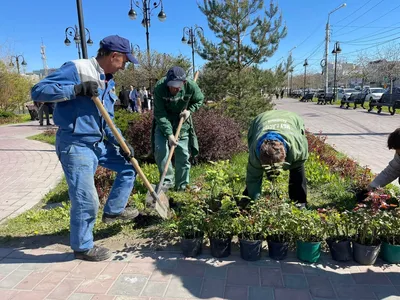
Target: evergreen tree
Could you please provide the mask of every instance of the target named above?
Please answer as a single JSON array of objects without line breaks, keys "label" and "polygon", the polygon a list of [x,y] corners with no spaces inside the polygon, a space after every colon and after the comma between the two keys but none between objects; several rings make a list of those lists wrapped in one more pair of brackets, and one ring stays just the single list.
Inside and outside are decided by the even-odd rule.
[{"label": "evergreen tree", "polygon": [[209,27],[220,41],[216,44],[208,40],[203,36],[199,36],[203,47],[198,52],[203,59],[210,61],[225,61],[238,75],[245,68],[253,64],[259,64],[267,61],[275,52],[278,48],[280,40],[285,37],[287,32],[286,26],[282,26],[282,15],[278,13],[278,6],[271,1],[267,9],[263,0],[203,0],[203,6],[198,5],[200,9],[207,18]]}]

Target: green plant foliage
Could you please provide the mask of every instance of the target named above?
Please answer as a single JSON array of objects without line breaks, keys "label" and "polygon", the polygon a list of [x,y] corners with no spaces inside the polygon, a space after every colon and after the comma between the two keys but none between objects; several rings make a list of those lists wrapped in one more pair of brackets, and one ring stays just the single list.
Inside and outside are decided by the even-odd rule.
[{"label": "green plant foliage", "polygon": [[114,120],[115,125],[120,129],[123,136],[125,137],[127,133],[127,131],[131,123],[139,119],[141,115],[137,113],[133,113],[123,109],[122,109],[115,111]]}]

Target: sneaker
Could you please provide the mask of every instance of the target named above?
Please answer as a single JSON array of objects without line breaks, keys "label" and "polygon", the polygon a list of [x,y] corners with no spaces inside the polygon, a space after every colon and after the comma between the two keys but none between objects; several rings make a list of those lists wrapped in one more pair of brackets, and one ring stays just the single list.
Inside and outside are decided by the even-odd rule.
[{"label": "sneaker", "polygon": [[75,251],[74,252],[75,259],[78,259],[90,261],[102,261],[106,260],[111,257],[111,253],[110,250],[104,247],[98,246],[95,245],[93,248],[83,252]]},{"label": "sneaker", "polygon": [[103,212],[102,220],[104,223],[109,224],[119,220],[122,221],[130,221],[134,219],[139,215],[139,211],[136,209],[131,207],[127,207],[121,214],[117,215],[111,215],[104,213]]}]

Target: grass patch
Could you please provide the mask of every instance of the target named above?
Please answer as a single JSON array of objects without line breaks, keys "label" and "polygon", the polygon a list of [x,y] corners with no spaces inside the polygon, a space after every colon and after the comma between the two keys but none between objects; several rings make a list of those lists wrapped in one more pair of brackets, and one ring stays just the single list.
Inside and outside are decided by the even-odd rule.
[{"label": "grass patch", "polygon": [[31,118],[29,114],[19,114],[21,115],[16,115],[4,117],[0,117],[0,125],[7,125],[14,124],[23,123],[31,121]]},{"label": "grass patch", "polygon": [[35,135],[28,137],[28,139],[44,142],[53,145],[55,145],[56,138],[55,134],[51,134],[46,132]]}]

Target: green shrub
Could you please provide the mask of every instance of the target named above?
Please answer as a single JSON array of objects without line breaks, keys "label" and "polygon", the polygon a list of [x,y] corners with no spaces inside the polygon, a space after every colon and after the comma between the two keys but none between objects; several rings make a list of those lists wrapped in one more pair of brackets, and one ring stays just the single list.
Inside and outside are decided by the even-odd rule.
[{"label": "green shrub", "polygon": [[10,118],[15,116],[15,114],[11,112],[0,110],[0,118]]},{"label": "green shrub", "polygon": [[120,129],[123,136],[125,137],[126,134],[129,127],[130,122],[140,119],[140,114],[137,113],[133,113],[123,109],[122,109],[115,111],[114,120],[115,125]]}]

